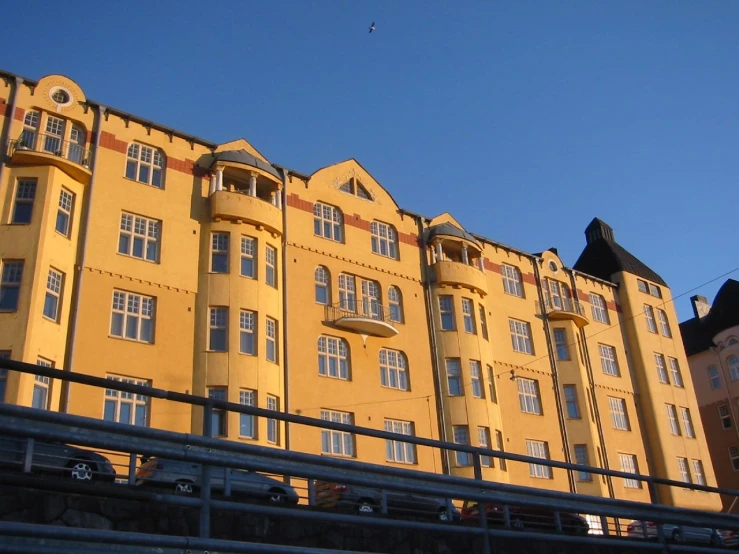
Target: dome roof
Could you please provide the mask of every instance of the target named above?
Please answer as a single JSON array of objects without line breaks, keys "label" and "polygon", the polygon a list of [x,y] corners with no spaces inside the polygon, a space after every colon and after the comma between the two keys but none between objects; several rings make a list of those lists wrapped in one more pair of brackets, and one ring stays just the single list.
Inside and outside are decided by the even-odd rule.
[{"label": "dome roof", "polygon": [[256,168],[270,174],[276,178],[281,179],[280,175],[274,167],[268,163],[256,157],[242,149],[243,150],[229,150],[215,153],[213,163],[214,164],[220,161],[240,164]]},{"label": "dome roof", "polygon": [[450,223],[446,222],[431,227],[426,230],[427,236],[426,235],[427,241],[430,241],[437,236],[448,236],[460,238],[473,243],[481,249],[482,248],[478,241],[469,233],[461,229]]}]

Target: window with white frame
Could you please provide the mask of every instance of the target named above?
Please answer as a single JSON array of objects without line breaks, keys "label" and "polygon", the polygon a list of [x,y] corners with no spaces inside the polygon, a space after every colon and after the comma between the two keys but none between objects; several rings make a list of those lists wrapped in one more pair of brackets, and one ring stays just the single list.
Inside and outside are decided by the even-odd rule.
[{"label": "window with white frame", "polygon": [[684,407],[680,407],[681,417],[685,431],[685,436],[688,438],[696,438],[695,430],[693,424],[692,419],[689,408]]},{"label": "window with white frame", "polygon": [[256,316],[255,312],[246,310],[240,310],[240,324],[239,351],[241,354],[254,355],[256,354]]},{"label": "window with white frame", "polygon": [[481,304],[479,306],[479,315],[481,334],[484,339],[487,340],[489,339],[487,323],[485,311],[485,307]]},{"label": "window with white frame", "polygon": [[153,339],[155,316],[155,298],[129,292],[114,290],[113,297],[110,336],[148,343],[153,343]]},{"label": "window with white frame", "polygon": [[669,384],[669,380],[667,370],[665,364],[665,359],[663,355],[655,352],[654,356],[659,382],[665,384]]},{"label": "window with white frame", "polygon": [[[279,444],[279,423],[277,419],[271,418],[267,418],[267,442],[274,444]],[[279,411],[279,400],[276,396],[268,395],[267,398],[267,410]]]},{"label": "window with white frame", "polygon": [[592,316],[594,320],[605,324],[609,324],[609,317],[606,302],[603,296],[591,292],[589,296],[590,299]]},{"label": "window with white frame", "polygon": [[682,388],[684,387],[680,368],[678,362],[676,358],[669,357],[668,359],[671,373],[672,377],[672,381],[674,386]]},{"label": "window with white frame", "polygon": [[612,423],[614,429],[630,431],[630,426],[625,400],[621,398],[612,397],[608,397],[609,406]]},{"label": "window with white frame", "polygon": [[268,361],[277,363],[277,320],[267,317],[266,320],[266,357]]},{"label": "window with white frame", "polygon": [[[481,448],[490,449],[491,447],[491,442],[490,429],[487,427],[478,427],[478,443]],[[494,461],[492,457],[485,455],[480,455],[480,463],[482,467],[494,467]]]},{"label": "window with white frame", "polygon": [[732,427],[732,420],[729,407],[725,404],[723,404],[718,406],[718,410],[723,430],[724,429],[728,429]]},{"label": "window with white frame", "polygon": [[[405,464],[416,464],[416,449],[414,444],[390,439],[386,439],[386,461]],[[409,436],[415,436],[412,422],[396,420],[385,419],[384,424],[385,431]]]},{"label": "window with white frame", "polygon": [[566,330],[563,328],[554,328],[553,332],[556,356],[558,361],[566,361],[570,360],[569,346],[567,341]]},{"label": "window with white frame", "polygon": [[69,237],[70,231],[70,225],[74,198],[74,194],[62,187],[60,195],[55,226],[56,231],[66,237]]},{"label": "window with white frame", "polygon": [[213,232],[211,235],[211,266],[210,271],[213,273],[229,273],[229,233],[223,232]]},{"label": "window with white frame", "polygon": [[466,333],[476,334],[476,327],[474,317],[474,305],[471,299],[463,298],[462,302],[464,329]]},{"label": "window with white frame", "polygon": [[[239,413],[239,436],[243,438],[256,438],[257,432],[256,417],[249,414]],[[256,391],[243,389],[239,391],[239,403],[244,406],[255,407],[256,405]]]},{"label": "window with white frame", "polygon": [[520,406],[521,412],[538,415],[542,414],[539,392],[538,382],[536,380],[521,378],[516,378]]},{"label": "window with white frame", "polygon": [[707,369],[711,389],[716,390],[721,388],[721,381],[720,374],[716,366],[709,366]]},{"label": "window with white frame", "polygon": [[314,272],[315,286],[315,300],[317,304],[330,305],[330,274],[327,268],[323,266],[318,266]]},{"label": "window with white frame", "polygon": [[734,471],[739,471],[739,447],[733,445],[729,447],[729,454],[732,465]]},{"label": "window with white frame", "polygon": [[63,283],[64,274],[50,267],[47,279],[47,287],[43,310],[43,316],[55,322],[59,322],[59,313],[61,294]]},{"label": "window with white frame", "polygon": [[570,384],[565,384],[563,388],[566,406],[567,418],[578,419],[581,417],[579,409],[579,403],[578,401],[576,385]]},{"label": "window with white frame", "polygon": [[24,267],[24,261],[20,260],[2,260],[2,271],[0,279],[0,311],[12,312],[17,311],[18,307],[20,288],[22,280]]},{"label": "window with white frame", "polygon": [[350,380],[348,347],[346,341],[339,338],[327,336],[321,336],[318,340],[318,369],[319,375],[344,380]]},{"label": "window with white frame", "polygon": [[228,323],[228,307],[210,307],[209,312],[209,339],[208,350],[215,352],[227,352]]},{"label": "window with white frame", "polygon": [[[51,384],[51,380],[48,376],[34,375],[34,385],[32,399],[32,407],[38,409],[49,410],[49,395]],[[54,367],[54,363],[52,361],[42,358],[38,358],[37,365],[50,368]]]},{"label": "window with white frame", "polygon": [[[619,454],[619,456],[621,471],[627,473],[638,474],[638,463],[635,455],[627,454]],[[640,489],[642,488],[642,484],[641,480],[628,478],[624,478],[623,482],[625,488],[633,488]]]},{"label": "window with white frame", "polygon": [[43,150],[50,153],[60,156],[63,155],[62,144],[65,134],[65,128],[66,120],[49,115],[48,114],[46,125],[46,135],[42,138],[44,138]]},{"label": "window with white frame", "polygon": [[[149,397],[145,395],[122,391],[106,388],[104,395],[104,407],[103,420],[141,426],[149,426],[149,421],[148,413],[149,411]],[[131,384],[141,386],[151,386],[151,381],[112,375],[107,375],[106,378],[115,382]]]},{"label": "window with white frame", "polygon": [[670,428],[672,434],[677,436],[681,435],[681,431],[677,417],[677,411],[675,405],[671,404],[665,404],[667,412],[668,420]]},{"label": "window with white frame", "polygon": [[518,267],[505,264],[501,264],[501,272],[503,280],[504,292],[507,294],[519,297],[523,297],[523,291],[521,273]]},{"label": "window with white frame", "polygon": [[14,224],[30,224],[32,219],[33,209],[37,186],[36,179],[19,179],[17,183],[13,214],[11,222]]},{"label": "window with white frame", "polygon": [[[549,454],[548,443],[545,441],[532,440],[526,439],[527,455],[533,457],[544,459],[549,459]],[[530,477],[550,479],[552,478],[552,468],[541,464],[529,463],[529,467]]]},{"label": "window with white frame", "polygon": [[533,355],[533,349],[530,324],[527,322],[509,318],[509,327],[511,335],[512,345],[514,351]]},{"label": "window with white frame", "polygon": [[491,401],[497,403],[497,399],[495,379],[494,371],[492,366],[488,365],[485,367],[487,368],[488,390],[489,397]]},{"label": "window with white frame", "polygon": [[[496,443],[496,449],[501,452],[505,452],[505,447],[502,433],[499,429],[495,431]],[[507,460],[502,457],[499,461],[500,465],[500,469],[503,471],[507,471]]]},{"label": "window with white frame", "polygon": [[379,361],[381,377],[381,386],[405,391],[409,390],[409,383],[407,361],[405,354],[400,351],[382,348],[379,354]]},{"label": "window with white frame", "polygon": [[733,355],[728,358],[727,362],[729,368],[730,378],[732,382],[739,380],[739,357]]},{"label": "window with white frame", "polygon": [[341,308],[350,311],[355,312],[357,307],[356,294],[356,281],[355,276],[341,273],[339,276],[339,303]]},{"label": "window with white frame", "polygon": [[461,362],[459,358],[446,358],[446,368],[449,396],[463,396],[463,392],[461,372]]},{"label": "window with white frame", "polygon": [[271,286],[277,288],[277,267],[276,263],[277,255],[277,249],[267,244],[266,249],[266,283]]},{"label": "window with white frame", "polygon": [[682,482],[687,483],[692,483],[688,462],[688,459],[683,457],[678,457],[677,459],[678,463],[678,467],[680,472],[680,478]]},{"label": "window with white frame", "polygon": [[124,255],[152,262],[158,262],[160,236],[161,222],[156,220],[128,213],[123,212],[121,216],[119,238],[118,252]]},{"label": "window with white frame", "polygon": [[[467,426],[456,425],[458,426],[453,426],[453,433],[454,443],[461,445],[470,445],[470,441],[469,430]],[[455,451],[456,457],[456,466],[468,466],[472,465],[472,454],[467,452]]]},{"label": "window with white frame", "polygon": [[[355,457],[354,438],[354,434],[344,431],[339,431],[326,429],[322,429],[321,434],[322,444],[321,449],[322,453],[336,456],[347,457]],[[325,421],[353,425],[353,414],[347,412],[343,412],[330,410],[321,410],[321,419]]]},{"label": "window with white frame", "polygon": [[471,383],[472,393],[473,397],[478,398],[484,398],[484,390],[482,382],[482,376],[481,365],[479,361],[475,360],[470,360],[470,366]]},{"label": "window with white frame", "polygon": [[453,297],[449,295],[440,295],[438,298],[441,322],[441,331],[450,331],[455,330],[454,312]]},{"label": "window with white frame", "polygon": [[[586,444],[575,444],[574,446],[575,462],[576,464],[585,466],[589,465],[588,453]],[[578,470],[577,474],[579,481],[592,481],[592,474],[586,471]]]},{"label": "window with white frame", "polygon": [[389,224],[373,221],[371,224],[371,242],[372,252],[389,258],[397,259],[398,255],[398,240],[396,230]]},{"label": "window with white frame", "polygon": [[620,373],[616,356],[615,348],[611,346],[603,344],[599,344],[599,351],[603,373],[614,376],[619,377]]},{"label": "window with white frame", "polygon": [[24,127],[19,141],[19,145],[28,149],[36,149],[36,138],[39,126],[40,112],[36,111],[29,111],[25,113],[24,122]]},{"label": "window with white frame", "polygon": [[125,177],[158,188],[163,188],[163,179],[165,167],[164,156],[160,150],[141,144],[135,143],[131,143],[128,148],[127,153],[127,160]]},{"label": "window with white frame", "polygon": [[240,272],[241,276],[249,278],[256,278],[256,267],[255,260],[257,248],[257,239],[246,236],[241,236],[241,265]]},{"label": "window with white frame", "polygon": [[656,309],[656,311],[660,326],[660,331],[662,335],[668,338],[672,337],[671,329],[668,320],[666,312],[660,309]]},{"label": "window with white frame", "polygon": [[703,465],[701,460],[694,459],[692,460],[694,479],[695,484],[703,486],[706,486],[706,482],[704,470]]},{"label": "window with white frame", "polygon": [[649,282],[648,286],[649,290],[649,294],[653,296],[658,298],[662,298],[662,294],[660,288],[657,286]]},{"label": "window with white frame", "polygon": [[402,297],[399,289],[395,286],[390,286],[388,289],[388,298],[390,318],[392,322],[403,323],[403,316]]},{"label": "window with white frame", "polygon": [[[220,437],[227,436],[227,412],[221,409],[215,408],[212,410],[211,423],[211,436],[216,437]],[[208,397],[213,400],[223,401],[227,401],[227,391],[226,387],[213,387],[208,389]]]},{"label": "window with white frame", "polygon": [[336,207],[320,203],[315,203],[313,211],[314,215],[314,234],[321,237],[341,243],[343,234],[342,229],[343,227],[341,211]]},{"label": "window with white frame", "polygon": [[655,320],[654,310],[650,305],[644,304],[644,313],[647,325],[648,331],[652,333],[657,333],[657,328]]}]

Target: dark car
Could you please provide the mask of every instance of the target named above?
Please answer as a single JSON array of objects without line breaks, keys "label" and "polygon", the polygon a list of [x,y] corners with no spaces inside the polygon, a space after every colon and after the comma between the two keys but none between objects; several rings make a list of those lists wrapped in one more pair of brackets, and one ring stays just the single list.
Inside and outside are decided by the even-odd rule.
[{"label": "dark car", "polygon": [[[225,472],[229,471],[231,494],[236,498],[247,498],[267,501],[271,503],[286,503],[297,504],[299,500],[298,494],[294,488],[281,481],[251,471],[219,468],[212,468],[210,476],[211,487],[214,491],[221,492],[225,490]],[[188,495],[193,494],[200,488],[202,467],[199,463],[151,457],[147,459],[138,469],[136,473],[136,485],[140,486],[145,485],[170,488],[174,493]]]},{"label": "dark car", "polygon": [[[383,490],[374,488],[325,482],[321,481],[314,481],[315,505],[322,508],[331,508],[355,511],[362,513],[381,513]],[[385,492],[388,513],[393,514],[418,515],[424,517],[432,517],[442,521],[454,520],[459,518],[459,511],[444,498],[389,490]]]},{"label": "dark car", "polygon": [[[554,511],[544,508],[517,506],[509,506],[509,510],[511,527],[515,529],[525,529],[549,531],[557,530],[556,520]],[[589,526],[586,520],[581,515],[564,512],[559,512],[561,526],[564,533],[576,535],[587,535],[589,531]],[[467,523],[478,523],[480,519],[480,509],[477,501],[465,501],[461,513],[461,521]],[[505,526],[505,515],[503,505],[485,504],[488,523],[497,526]]]},{"label": "dark car", "polygon": [[[58,442],[51,442],[34,440],[31,471],[35,473],[60,474],[79,481],[115,481],[116,473],[109,459],[102,455],[95,452]],[[22,469],[29,439],[10,437],[0,437],[0,464],[18,469]]]},{"label": "dark car", "polygon": [[[668,541],[683,543],[699,544],[711,546],[717,546],[734,547],[739,546],[739,534],[734,531],[719,530],[705,527],[687,526],[679,526],[675,524],[664,523],[662,527],[664,535]],[[641,521],[633,521],[627,525],[627,536],[631,538],[657,540],[658,532],[656,523],[649,521],[644,528]]]}]

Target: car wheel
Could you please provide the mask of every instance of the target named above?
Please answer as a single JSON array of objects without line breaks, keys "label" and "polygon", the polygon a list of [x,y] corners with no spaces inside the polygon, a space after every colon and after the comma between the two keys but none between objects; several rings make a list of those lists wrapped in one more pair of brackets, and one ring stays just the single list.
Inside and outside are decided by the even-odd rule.
[{"label": "car wheel", "polygon": [[375,513],[375,505],[371,501],[366,499],[363,499],[357,502],[357,511],[360,513]]},{"label": "car wheel", "polygon": [[70,476],[73,480],[82,481],[92,481],[94,477],[94,473],[93,464],[86,460],[81,460],[72,460],[68,465],[70,472]]},{"label": "car wheel", "polygon": [[279,489],[271,489],[268,494],[268,499],[270,503],[279,504],[285,502],[286,495],[284,491]]},{"label": "car wheel", "polygon": [[683,542],[683,536],[680,530],[679,529],[675,529],[672,533],[671,537],[673,542]]},{"label": "car wheel", "polygon": [[194,492],[194,488],[192,482],[182,481],[176,481],[174,489],[175,494],[180,495],[192,495]]}]

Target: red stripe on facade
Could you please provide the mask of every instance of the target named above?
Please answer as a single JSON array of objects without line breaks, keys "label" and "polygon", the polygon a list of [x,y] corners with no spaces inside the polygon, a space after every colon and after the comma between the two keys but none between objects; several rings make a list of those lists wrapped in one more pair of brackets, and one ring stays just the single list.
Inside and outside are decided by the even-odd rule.
[{"label": "red stripe on facade", "polygon": [[537,285],[537,282],[534,274],[532,273],[523,273],[522,271],[522,281],[525,283],[533,285]]},{"label": "red stripe on facade", "polygon": [[483,258],[484,266],[486,270],[491,271],[498,273],[501,273],[501,265],[494,262],[486,258]]},{"label": "red stripe on facade", "polygon": [[123,141],[117,139],[114,134],[104,131],[102,131],[100,135],[100,147],[105,148],[121,153],[127,153],[127,143]]},{"label": "red stripe on facade", "polygon": [[580,302],[589,302],[590,298],[589,299],[589,294],[579,289],[577,289],[577,297]]},{"label": "red stripe on facade", "polygon": [[290,207],[302,210],[313,214],[313,204],[300,198],[296,193],[290,193],[287,198],[287,205]]},{"label": "red stripe on facade", "polygon": [[[171,157],[167,157],[166,166],[168,170],[176,171],[197,177],[202,177],[207,174],[207,170],[196,165],[194,160],[187,159],[181,160]],[[113,133],[102,131],[100,135],[100,146],[123,154],[127,153],[128,145],[125,141],[117,139]],[[93,141],[93,134],[88,131],[88,141]]]},{"label": "red stripe on facade", "polygon": [[14,118],[19,121],[23,121],[24,119],[24,110],[20,108],[16,107],[15,110]]}]

